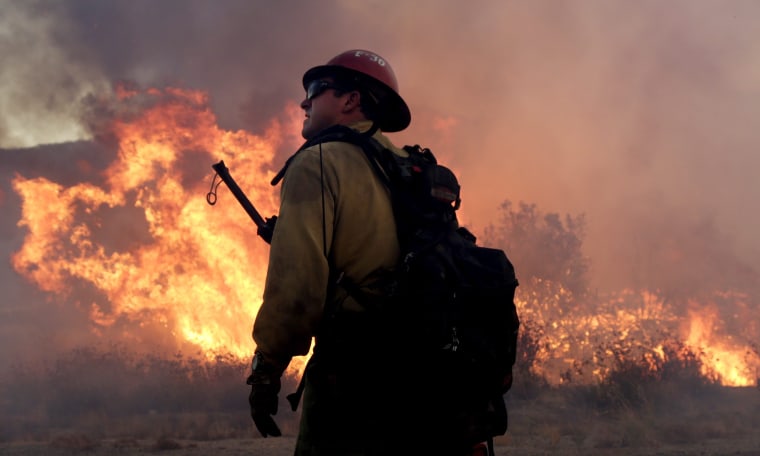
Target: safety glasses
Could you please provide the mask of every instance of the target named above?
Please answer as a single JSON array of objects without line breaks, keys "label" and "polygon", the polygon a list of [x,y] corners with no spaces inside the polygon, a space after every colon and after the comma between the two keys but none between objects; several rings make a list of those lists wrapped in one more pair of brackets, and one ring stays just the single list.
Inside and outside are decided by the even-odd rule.
[{"label": "safety glasses", "polygon": [[332,83],[328,81],[320,80],[314,80],[308,84],[306,91],[306,99],[310,101],[317,97],[323,93],[327,90],[331,89],[338,90],[343,90],[343,88]]}]

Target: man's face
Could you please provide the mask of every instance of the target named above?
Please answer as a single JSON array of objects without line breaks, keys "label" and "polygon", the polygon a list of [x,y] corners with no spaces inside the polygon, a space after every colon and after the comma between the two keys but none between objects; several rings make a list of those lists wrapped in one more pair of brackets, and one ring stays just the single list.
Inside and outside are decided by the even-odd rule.
[{"label": "man's face", "polygon": [[318,79],[310,83],[307,87],[307,91],[305,99],[301,102],[300,106],[304,110],[306,118],[304,120],[302,130],[302,135],[305,139],[309,139],[313,137],[322,130],[338,123],[342,112],[344,103],[343,96],[336,96],[335,90],[338,89],[330,79]]}]

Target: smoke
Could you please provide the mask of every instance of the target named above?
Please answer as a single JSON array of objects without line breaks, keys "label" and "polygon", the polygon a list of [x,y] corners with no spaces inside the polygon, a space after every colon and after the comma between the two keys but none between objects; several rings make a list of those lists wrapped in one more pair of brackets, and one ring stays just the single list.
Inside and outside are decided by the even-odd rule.
[{"label": "smoke", "polygon": [[[588,226],[584,248],[591,261],[594,288],[649,287],[684,292],[694,287],[756,284],[760,245],[755,234],[760,218],[755,208],[760,189],[755,173],[760,167],[760,130],[755,125],[760,113],[760,4],[751,1],[713,2],[707,0],[550,2],[364,1],[331,0],[319,2],[281,1],[115,1],[75,0],[60,2],[0,0],[0,32],[3,63],[0,75],[0,204],[5,214],[0,225],[2,257],[7,258],[20,248],[24,233],[18,228],[19,200],[8,183],[15,173],[44,176],[58,183],[97,179],[114,152],[87,142],[95,133],[88,101],[121,80],[143,87],[179,86],[207,91],[222,129],[261,132],[272,119],[282,115],[284,106],[302,98],[302,72],[349,48],[372,48],[391,62],[413,116],[409,130],[391,136],[398,144],[424,144],[459,174],[463,189],[462,220],[478,234],[498,219],[499,204],[506,200],[536,203],[543,211],[584,215]],[[14,323],[35,321],[32,331],[3,326],[3,347],[25,346],[77,318],[40,303],[42,298],[19,278],[7,260],[2,263],[3,311]]]},{"label": "smoke", "polygon": [[99,69],[87,47],[79,41],[76,23],[69,21],[59,3],[45,2],[27,2],[20,4],[3,1],[0,5],[0,52],[4,58],[0,75],[0,147],[18,147],[33,146],[42,142],[58,142],[75,140],[88,136],[79,121],[78,101],[89,93],[107,88],[108,81]]}]

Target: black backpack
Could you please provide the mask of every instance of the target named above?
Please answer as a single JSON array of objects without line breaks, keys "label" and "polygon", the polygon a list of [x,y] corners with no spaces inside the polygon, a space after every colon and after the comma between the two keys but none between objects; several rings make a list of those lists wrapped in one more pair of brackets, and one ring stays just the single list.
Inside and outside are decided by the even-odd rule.
[{"label": "black backpack", "polygon": [[347,278],[341,278],[340,285],[359,302],[378,311],[385,326],[404,337],[402,349],[409,359],[424,360],[425,372],[435,383],[428,391],[458,398],[446,408],[458,409],[468,428],[466,439],[473,443],[491,440],[493,436],[502,435],[507,431],[507,414],[503,396],[512,385],[512,368],[515,362],[519,320],[513,299],[518,283],[513,266],[504,251],[477,245],[475,236],[458,224],[456,212],[460,204],[460,185],[451,170],[439,164],[430,150],[416,146],[403,146],[410,156],[401,157],[384,147],[367,133],[361,134],[346,127],[337,126],[329,129],[307,143],[305,147],[321,142],[338,141],[353,143],[361,147],[378,175],[390,189],[398,236],[402,253],[400,263],[390,277],[385,279],[379,299],[376,292],[368,296]]}]

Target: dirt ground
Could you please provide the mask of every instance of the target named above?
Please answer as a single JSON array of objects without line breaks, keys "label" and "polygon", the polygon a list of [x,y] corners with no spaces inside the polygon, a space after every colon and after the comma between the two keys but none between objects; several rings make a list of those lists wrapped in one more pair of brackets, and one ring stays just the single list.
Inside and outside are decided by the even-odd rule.
[{"label": "dirt ground", "polygon": [[[260,438],[208,441],[109,439],[100,441],[78,442],[72,441],[67,444],[61,441],[26,443],[21,442],[0,444],[0,454],[12,456],[61,455],[72,455],[79,454],[91,456],[119,455],[124,456],[154,454],[165,454],[173,456],[198,456],[203,455],[232,456],[252,455],[273,456],[288,456],[292,454],[295,442],[295,437],[283,437],[279,438]],[[515,441],[507,436],[500,438],[495,447],[495,456],[584,455],[608,455],[631,456],[658,455],[666,456],[677,455],[760,455],[760,436],[737,439],[723,439],[711,440],[695,443],[671,444],[658,446],[634,448],[588,448],[578,444],[569,439],[559,438],[555,441],[537,438]]]},{"label": "dirt ground", "polygon": [[[584,455],[647,456],[710,455],[760,455],[760,388],[717,388],[692,391],[682,385],[675,389],[658,385],[645,396],[646,400],[633,407],[622,401],[614,409],[593,405],[586,390],[541,390],[539,394],[523,394],[519,388],[508,396],[510,423],[508,433],[495,439],[495,456]],[[98,417],[58,423],[60,427],[24,426],[19,416],[0,422],[0,455],[19,456],[60,456],[83,455],[92,456],[164,454],[172,456],[236,456],[240,455],[289,456],[293,454],[298,416],[284,412],[277,416],[284,436],[279,438],[260,438],[251,422],[246,409],[221,415],[180,413],[156,414],[140,417],[136,422]]]}]

